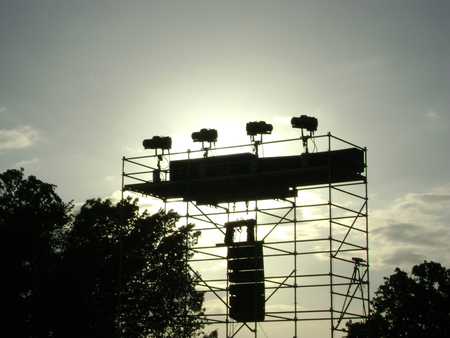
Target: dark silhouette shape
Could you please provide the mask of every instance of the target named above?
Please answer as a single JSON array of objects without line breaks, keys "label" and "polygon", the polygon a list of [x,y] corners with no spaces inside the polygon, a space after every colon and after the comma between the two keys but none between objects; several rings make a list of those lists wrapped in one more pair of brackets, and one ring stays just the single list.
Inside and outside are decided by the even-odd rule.
[{"label": "dark silhouette shape", "polygon": [[365,181],[365,176],[361,174],[365,171],[364,151],[357,148],[313,153],[305,153],[300,156],[285,156],[261,158],[251,153],[245,153],[171,161],[169,165],[170,181],[149,182],[125,185],[125,189],[147,195],[157,196],[166,199],[178,198],[182,197],[185,201],[194,201],[198,204],[212,204],[241,202],[258,199],[280,199],[297,196],[297,192],[291,188],[321,184],[357,181]]},{"label": "dark silhouette shape", "polygon": [[187,262],[189,255],[188,248],[196,242],[200,233],[192,230],[193,224],[176,229],[175,225],[180,216],[174,212],[140,213],[137,201],[130,198],[121,201],[115,205],[109,200],[92,199],[87,201],[76,215],[71,215],[72,203],[63,203],[54,190],[55,186],[40,181],[32,176],[24,180],[23,171],[10,170],[0,175],[0,256],[2,260],[2,277],[0,281],[0,321],[2,337],[137,337],[151,335],[155,337],[194,337],[201,333],[203,294],[195,290],[197,275],[190,272]]},{"label": "dark silhouette shape", "polygon": [[[255,233],[256,219],[249,219],[225,223],[226,232],[225,239],[225,243],[228,247],[228,252],[227,256],[228,264],[228,277],[230,284],[229,288],[230,296],[230,317],[234,319],[238,322],[251,322],[264,321],[265,315],[265,290],[264,275],[263,252],[263,241],[255,241]],[[242,242],[235,242],[233,234],[236,227],[247,227],[247,240]]]},{"label": "dark silhouette shape", "polygon": [[268,124],[264,121],[260,121],[258,122],[247,122],[246,127],[247,135],[251,136],[255,136],[259,134],[261,135],[266,134],[271,134],[273,130],[273,125],[269,124]]},{"label": "dark silhouette shape", "polygon": [[202,142],[202,143],[206,142],[213,143],[217,142],[218,137],[218,133],[216,129],[208,129],[204,128],[198,132],[194,132],[191,136],[193,141],[196,142]]},{"label": "dark silhouette shape", "polygon": [[226,232],[225,237],[225,244],[228,245],[232,245],[234,242],[234,234],[235,228],[240,228],[244,226],[247,227],[247,242],[252,243],[255,241],[255,232],[256,220],[252,219],[247,219],[249,220],[240,220],[232,222],[229,222],[225,223]]},{"label": "dark silhouette shape", "polygon": [[155,136],[151,139],[147,139],[143,140],[143,145],[144,149],[155,149],[170,150],[172,145],[172,141],[171,137],[167,137]]},{"label": "dark silhouette shape", "polygon": [[293,128],[305,129],[310,132],[314,132],[317,131],[318,123],[318,122],[317,118],[311,117],[304,115],[299,116],[301,117],[293,117],[291,120],[291,124]]},{"label": "dark silhouette shape", "polygon": [[0,175],[0,251],[2,275],[0,279],[0,324],[2,337],[48,337],[53,325],[52,318],[54,311],[54,303],[50,300],[52,293],[50,286],[54,278],[62,244],[62,239],[65,227],[71,220],[70,212],[74,206],[70,203],[64,203],[55,192],[55,186],[41,181],[33,176],[25,178],[22,170],[8,170]]},{"label": "dark silhouette shape", "polygon": [[205,338],[218,338],[218,331],[217,329],[213,331],[208,334],[206,334],[202,337]]},{"label": "dark silhouette shape", "polygon": [[347,322],[348,333],[346,337],[351,338],[369,337],[376,338],[407,337],[421,338],[436,337],[450,337],[450,270],[445,268],[438,263],[425,261],[424,263],[414,266],[410,275],[398,268],[395,269],[395,273],[389,277],[385,277],[385,283],[379,287],[374,298],[371,303],[373,310],[368,321],[364,323],[358,322]]}]

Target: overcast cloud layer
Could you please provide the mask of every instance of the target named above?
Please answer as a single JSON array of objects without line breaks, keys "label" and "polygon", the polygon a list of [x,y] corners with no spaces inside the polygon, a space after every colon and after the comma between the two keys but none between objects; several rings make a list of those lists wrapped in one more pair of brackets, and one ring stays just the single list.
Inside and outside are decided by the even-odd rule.
[{"label": "overcast cloud layer", "polygon": [[216,128],[220,132],[217,147],[246,140],[245,122],[263,120],[274,124],[274,137],[287,138],[298,136],[289,126],[290,117],[304,114],[318,117],[320,134],[331,133],[368,149],[370,207],[372,290],[398,265],[407,271],[424,260],[435,260],[450,268],[448,245],[450,238],[449,210],[450,188],[448,145],[450,141],[450,3],[445,1],[85,1],[0,1],[0,170],[24,167],[25,173],[57,185],[61,198],[79,203],[89,198],[111,196],[121,188],[121,157],[142,154],[141,140],[157,135],[174,136],[174,147],[185,150],[196,146],[182,141],[201,128]]}]

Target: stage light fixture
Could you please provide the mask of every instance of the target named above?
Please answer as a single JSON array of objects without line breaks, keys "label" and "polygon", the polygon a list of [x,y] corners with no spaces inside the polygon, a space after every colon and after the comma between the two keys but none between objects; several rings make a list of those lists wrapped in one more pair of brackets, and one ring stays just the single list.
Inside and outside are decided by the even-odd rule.
[{"label": "stage light fixture", "polygon": [[171,137],[165,136],[155,136],[151,139],[146,139],[143,141],[143,145],[145,149],[159,149],[166,150],[171,149],[172,144],[172,140]]},{"label": "stage light fixture", "polygon": [[246,126],[247,135],[254,136],[258,134],[270,134],[273,130],[273,126],[270,124],[268,124],[264,121],[261,121],[257,122],[248,122]]},{"label": "stage light fixture", "polygon": [[298,128],[305,129],[310,132],[312,132],[317,131],[318,123],[318,122],[317,118],[311,117],[304,115],[299,116],[301,117],[293,117],[291,120],[291,124],[293,128]]},{"label": "stage light fixture", "polygon": [[192,138],[194,142],[208,142],[213,143],[217,142],[218,134],[217,130],[215,129],[208,129],[204,128],[197,132],[192,133]]}]

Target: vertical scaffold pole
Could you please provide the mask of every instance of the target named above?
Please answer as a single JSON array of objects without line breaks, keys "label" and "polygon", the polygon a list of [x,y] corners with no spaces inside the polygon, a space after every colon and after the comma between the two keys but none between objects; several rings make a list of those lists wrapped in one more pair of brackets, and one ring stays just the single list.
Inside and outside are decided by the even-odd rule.
[{"label": "vertical scaffold pole", "polygon": [[[297,291],[298,287],[297,270],[297,195],[296,197],[295,195],[293,204],[294,212],[294,331],[295,333],[294,338],[298,338],[298,318],[297,314],[298,308]],[[297,194],[298,196],[298,192],[297,190]]]},{"label": "vertical scaffold pole", "polygon": [[332,180],[331,173],[331,136],[328,132],[328,180],[329,178],[328,187],[328,212],[329,234],[329,264],[330,286],[330,302],[331,338],[334,338],[334,294],[333,296],[334,290],[333,286],[334,280],[333,273],[333,237],[332,224],[333,226],[332,219],[332,193],[331,184]]}]

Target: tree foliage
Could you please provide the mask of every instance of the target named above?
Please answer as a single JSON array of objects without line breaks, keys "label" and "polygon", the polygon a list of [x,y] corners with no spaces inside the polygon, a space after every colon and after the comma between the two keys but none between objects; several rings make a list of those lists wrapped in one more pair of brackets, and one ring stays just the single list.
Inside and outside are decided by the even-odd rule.
[{"label": "tree foliage", "polygon": [[153,215],[146,212],[140,213],[137,201],[130,198],[121,201],[115,205],[109,200],[93,199],[87,201],[74,216],[71,212],[74,204],[62,202],[55,192],[55,186],[40,181],[32,176],[25,179],[22,171],[9,170],[0,175],[0,252],[2,259],[3,276],[0,283],[2,335],[18,337],[42,337],[46,336],[63,337],[191,337],[200,333],[202,312],[203,294],[194,290],[198,278],[190,270],[185,258],[189,258],[189,247],[196,243],[200,232],[193,231],[193,224],[177,228],[178,214],[161,210]]},{"label": "tree foliage", "polygon": [[206,334],[202,337],[205,338],[218,338],[218,331],[217,329],[213,331],[208,334]]},{"label": "tree foliage", "polygon": [[70,220],[71,203],[64,203],[55,192],[53,185],[41,181],[32,176],[24,180],[23,170],[9,170],[0,174],[0,255],[2,264],[2,276],[0,280],[0,297],[1,311],[0,315],[2,335],[13,337],[26,337],[45,336],[49,331],[48,319],[51,312],[51,306],[46,300],[48,291],[47,284],[53,277],[53,273],[57,262],[63,228]]},{"label": "tree foliage", "polygon": [[386,338],[397,337],[450,337],[450,271],[438,263],[425,261],[424,263],[414,266],[410,275],[398,268],[395,269],[395,273],[385,280],[384,284],[379,287],[371,303],[373,309],[370,319],[365,323],[348,323],[348,333],[347,338],[362,337],[372,337]]}]

